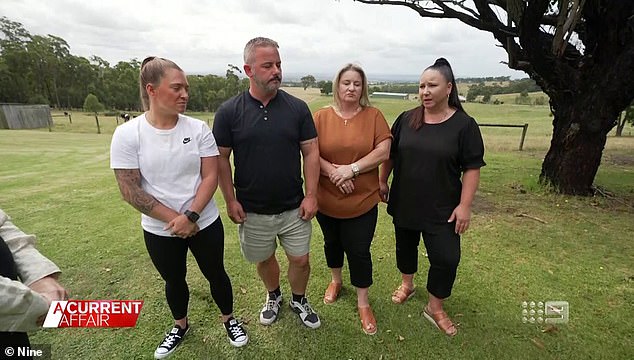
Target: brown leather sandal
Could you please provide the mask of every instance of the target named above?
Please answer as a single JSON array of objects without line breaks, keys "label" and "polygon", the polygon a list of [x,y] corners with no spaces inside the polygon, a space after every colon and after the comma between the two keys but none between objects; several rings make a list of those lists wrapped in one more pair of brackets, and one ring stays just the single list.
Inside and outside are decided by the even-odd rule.
[{"label": "brown leather sandal", "polygon": [[436,326],[440,331],[445,333],[447,336],[454,337],[457,333],[457,329],[451,320],[445,312],[441,310],[441,311],[434,313],[430,312],[427,306],[426,306],[423,313],[426,319]]},{"label": "brown leather sandal", "polygon": [[402,304],[412,297],[415,293],[415,288],[411,288],[411,289],[401,284],[393,293],[391,298],[393,303],[398,304]]},{"label": "brown leather sandal", "polygon": [[374,315],[370,306],[365,306],[363,307],[358,307],[359,314],[361,321],[362,326],[362,330],[368,335],[373,335],[377,333],[377,328],[376,321]]},{"label": "brown leather sandal", "polygon": [[342,286],[342,283],[340,283],[330,282],[325,292],[323,300],[324,304],[330,304],[334,303],[337,299],[341,290]]}]

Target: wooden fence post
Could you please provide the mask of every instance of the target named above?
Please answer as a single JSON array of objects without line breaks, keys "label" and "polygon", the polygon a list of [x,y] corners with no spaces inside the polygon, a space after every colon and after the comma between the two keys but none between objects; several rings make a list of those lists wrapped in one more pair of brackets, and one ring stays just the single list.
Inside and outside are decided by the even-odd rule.
[{"label": "wooden fence post", "polygon": [[528,127],[529,124],[527,123],[525,123],[523,127],[520,144],[519,147],[519,151],[522,151],[523,149],[524,142]]},{"label": "wooden fence post", "polygon": [[98,117],[98,116],[95,112],[95,116],[97,127],[97,132],[98,134],[102,133],[100,131],[100,127]]}]

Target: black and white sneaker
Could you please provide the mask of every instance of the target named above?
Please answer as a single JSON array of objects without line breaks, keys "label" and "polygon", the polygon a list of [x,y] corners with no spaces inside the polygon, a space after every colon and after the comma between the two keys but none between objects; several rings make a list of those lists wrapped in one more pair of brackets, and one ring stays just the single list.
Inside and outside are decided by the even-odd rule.
[{"label": "black and white sneaker", "polygon": [[236,347],[240,347],[248,343],[248,336],[241,323],[238,322],[235,318],[231,318],[226,322],[224,323],[230,343]]},{"label": "black and white sneaker", "polygon": [[180,344],[185,336],[188,332],[190,328],[189,323],[186,328],[182,329],[179,325],[175,325],[160,344],[155,351],[154,355],[155,359],[162,359],[167,357],[173,353]]},{"label": "black and white sneaker", "polygon": [[298,315],[303,324],[310,328],[315,329],[320,327],[321,323],[319,317],[313,310],[308,302],[307,298],[303,297],[300,302],[294,301],[292,298],[289,305],[294,312]]},{"label": "black and white sneaker", "polygon": [[275,298],[271,298],[273,294],[269,295],[267,294],[266,302],[263,307],[260,313],[260,323],[264,325],[271,325],[277,318],[280,309],[280,305],[282,302],[282,295],[276,296]]}]

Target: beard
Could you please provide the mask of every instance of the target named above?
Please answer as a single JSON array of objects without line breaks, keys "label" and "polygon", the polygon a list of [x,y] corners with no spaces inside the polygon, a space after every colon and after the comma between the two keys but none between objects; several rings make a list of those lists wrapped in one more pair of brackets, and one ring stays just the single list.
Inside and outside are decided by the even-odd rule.
[{"label": "beard", "polygon": [[[268,80],[258,78],[254,73],[253,77],[254,81],[258,87],[268,92],[272,92],[277,90],[280,88],[281,84],[281,76]],[[278,80],[278,82],[274,82],[273,80]]]}]

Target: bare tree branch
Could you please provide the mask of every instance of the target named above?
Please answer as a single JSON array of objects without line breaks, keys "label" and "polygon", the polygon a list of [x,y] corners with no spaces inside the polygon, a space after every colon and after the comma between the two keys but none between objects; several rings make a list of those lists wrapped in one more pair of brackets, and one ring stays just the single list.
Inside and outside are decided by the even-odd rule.
[{"label": "bare tree branch", "polygon": [[[506,26],[498,21],[497,24],[483,22],[479,16],[478,12],[466,6],[464,1],[448,0],[432,0],[428,1],[418,0],[403,0],[399,1],[385,0],[353,0],[364,4],[387,5],[399,5],[407,7],[417,12],[421,17],[436,18],[451,18],[456,19],[472,27],[489,32],[500,31],[509,35],[517,36],[517,30],[511,27]],[[461,9],[466,12],[458,11],[447,4],[451,4]]]}]

